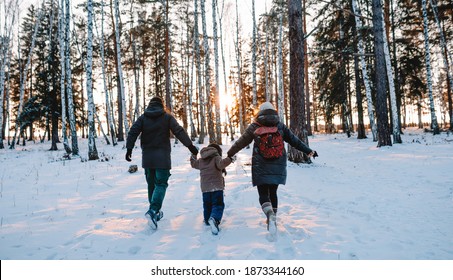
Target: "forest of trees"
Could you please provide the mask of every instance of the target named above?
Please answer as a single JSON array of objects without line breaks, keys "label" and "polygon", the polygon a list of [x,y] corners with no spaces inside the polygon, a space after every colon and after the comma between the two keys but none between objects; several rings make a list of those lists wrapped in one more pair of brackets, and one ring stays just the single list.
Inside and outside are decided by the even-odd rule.
[{"label": "forest of trees", "polygon": [[[2,0],[0,11],[0,149],[26,145],[27,141],[49,141],[50,150],[57,150],[59,142],[69,155],[79,155],[78,138],[89,138],[89,159],[98,159],[95,137],[103,137],[108,144],[114,145],[125,140],[130,126],[144,110],[152,96],[162,97],[168,110],[178,118],[194,140],[201,144],[208,142],[222,143],[222,134],[232,139],[250,123],[260,103],[270,100],[278,109],[282,120],[302,139],[308,143],[308,136],[316,132],[334,133],[339,132],[362,139],[369,130],[378,147],[401,143],[406,126],[417,126],[435,134],[443,130],[453,130],[453,59],[453,1],[446,0],[239,0],[247,4],[247,19],[239,16],[238,0],[93,0],[81,1],[59,0],[41,0],[27,7],[19,6],[19,0]],[[307,162],[307,157],[290,148],[290,161]],[[251,37],[245,36],[243,30],[245,24],[252,25]],[[233,98],[221,107],[220,99],[228,93]],[[256,14],[257,5],[266,5],[264,13]]]}]

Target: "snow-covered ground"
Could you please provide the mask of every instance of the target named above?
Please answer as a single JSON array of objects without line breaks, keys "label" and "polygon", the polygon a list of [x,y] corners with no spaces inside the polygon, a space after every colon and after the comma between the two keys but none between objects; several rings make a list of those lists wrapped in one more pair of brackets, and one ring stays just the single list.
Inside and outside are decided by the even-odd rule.
[{"label": "snow-covered ground", "polygon": [[[316,135],[310,138],[310,146],[320,154],[311,165],[299,165],[288,163],[288,184],[279,187],[278,238],[270,242],[258,200],[256,188],[252,187],[250,170],[251,150],[243,150],[238,155],[237,161],[227,168],[225,199],[226,207],[220,234],[214,237],[202,221],[202,206],[198,171],[190,168],[188,150],[180,144],[173,147],[173,168],[163,209],[165,216],[159,223],[158,231],[149,230],[144,214],[147,209],[147,194],[143,169],[131,174],[127,172],[130,163],[124,160],[125,151],[121,145],[114,147],[104,144],[102,139],[97,139],[97,147],[103,161],[63,160],[64,151],[59,143],[60,151],[48,151],[50,143],[19,146],[14,150],[0,149],[0,260],[14,259],[48,260],[59,259],[82,260],[130,260],[134,259],[191,260],[231,259],[236,260],[286,259],[331,260],[343,259],[394,260],[453,260],[453,135],[444,133],[436,136],[417,130],[407,130],[403,136],[403,144],[380,148],[371,139],[359,140],[341,135]],[[141,151],[139,147],[133,151],[133,164],[141,165]],[[87,156],[87,141],[79,139],[82,158]],[[229,148],[228,144],[223,146],[225,152]]]}]

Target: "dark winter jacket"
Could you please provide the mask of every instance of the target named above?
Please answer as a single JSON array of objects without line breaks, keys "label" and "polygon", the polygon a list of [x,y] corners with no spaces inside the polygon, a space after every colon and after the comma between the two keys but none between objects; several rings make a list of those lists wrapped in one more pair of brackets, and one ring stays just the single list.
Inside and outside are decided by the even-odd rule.
[{"label": "dark winter jacket", "polygon": [[171,155],[170,132],[174,134],[176,138],[180,140],[183,145],[187,147],[193,145],[191,140],[184,129],[180,126],[175,118],[171,114],[166,113],[162,105],[157,103],[150,103],[143,114],[138,118],[129,131],[127,138],[126,149],[133,149],[137,137],[141,134],[142,162],[142,168],[163,169],[171,169]]},{"label": "dark winter jacket", "polygon": [[232,160],[228,157],[223,160],[216,148],[212,147],[206,147],[200,150],[200,154],[201,158],[196,160],[196,156],[192,155],[190,159],[191,165],[194,168],[200,170],[200,185],[202,192],[212,192],[220,190],[224,190],[225,186],[224,178],[222,175],[222,170],[231,164]]},{"label": "dark winter jacket", "polygon": [[286,150],[283,151],[283,155],[279,158],[275,159],[266,159],[261,156],[259,152],[254,132],[260,125],[272,127],[277,126],[279,132],[282,136],[284,141],[288,143],[293,147],[307,154],[311,153],[312,151],[308,146],[292,133],[288,127],[279,121],[277,111],[270,109],[267,110],[259,111],[256,118],[256,123],[251,123],[242,135],[232,146],[227,153],[230,157],[234,155],[253,141],[254,141],[252,156],[252,182],[254,186],[266,184],[285,184],[287,175],[286,167],[287,165],[287,155]]}]

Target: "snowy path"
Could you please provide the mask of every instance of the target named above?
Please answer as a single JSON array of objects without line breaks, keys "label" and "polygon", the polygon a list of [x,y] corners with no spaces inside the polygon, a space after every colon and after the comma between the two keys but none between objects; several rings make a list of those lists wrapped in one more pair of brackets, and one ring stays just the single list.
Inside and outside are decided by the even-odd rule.
[{"label": "snowy path", "polygon": [[[148,229],[144,213],[147,207],[145,180],[142,169],[133,174],[127,173],[129,163],[124,160],[124,150],[97,142],[98,150],[109,157],[109,161],[100,162],[60,161],[64,151],[49,152],[47,145],[38,144],[20,147],[16,151],[0,150],[0,210],[1,214],[0,239],[0,259],[317,259],[453,259],[453,173],[451,169],[453,161],[453,136],[444,134],[435,137],[416,131],[403,135],[404,144],[378,149],[371,140],[348,139],[341,135],[318,135],[310,139],[310,145],[321,154],[311,166],[288,163],[288,184],[279,188],[278,237],[274,242],[269,242],[264,217],[259,207],[257,190],[251,186],[250,161],[250,150],[241,151],[236,162],[227,168],[225,201],[226,207],[219,235],[214,237],[202,222],[202,207],[198,172],[190,168],[188,150],[180,146],[173,147],[173,170],[163,209],[165,214],[156,232]],[[134,149],[133,163],[140,165],[140,149]],[[82,140],[79,144],[83,148],[86,143]]]}]

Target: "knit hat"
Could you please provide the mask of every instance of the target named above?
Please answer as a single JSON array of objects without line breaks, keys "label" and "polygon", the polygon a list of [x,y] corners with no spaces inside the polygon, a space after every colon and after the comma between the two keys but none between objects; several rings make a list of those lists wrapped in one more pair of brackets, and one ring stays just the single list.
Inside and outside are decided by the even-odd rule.
[{"label": "knit hat", "polygon": [[163,102],[161,98],[157,96],[155,97],[153,97],[150,101],[148,105],[149,106],[155,105],[159,105],[163,107]]},{"label": "knit hat", "polygon": [[260,111],[262,111],[270,109],[275,110],[274,106],[269,102],[265,102],[261,104],[259,108]]}]

